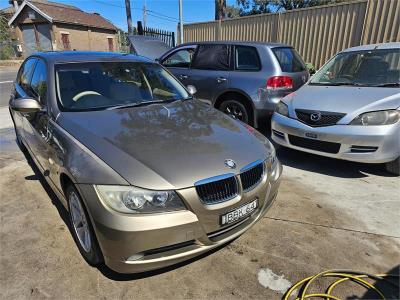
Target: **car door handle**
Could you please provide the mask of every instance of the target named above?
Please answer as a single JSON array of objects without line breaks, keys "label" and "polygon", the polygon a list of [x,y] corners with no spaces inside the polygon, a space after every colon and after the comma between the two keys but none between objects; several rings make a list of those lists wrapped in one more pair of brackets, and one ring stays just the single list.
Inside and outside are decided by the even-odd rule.
[{"label": "car door handle", "polygon": [[189,77],[186,75],[180,75],[177,77],[181,80],[187,79]]},{"label": "car door handle", "polygon": [[217,80],[217,83],[222,83],[227,81],[227,79],[223,77],[219,77],[215,80]]}]

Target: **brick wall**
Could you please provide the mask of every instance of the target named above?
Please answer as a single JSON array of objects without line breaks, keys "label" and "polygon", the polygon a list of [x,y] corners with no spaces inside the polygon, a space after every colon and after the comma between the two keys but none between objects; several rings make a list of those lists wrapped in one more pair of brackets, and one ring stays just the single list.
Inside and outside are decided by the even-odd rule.
[{"label": "brick wall", "polygon": [[70,44],[71,51],[72,50],[107,51],[109,51],[108,37],[113,39],[114,51],[118,51],[118,45],[117,34],[112,30],[101,29],[93,28],[89,28],[84,26],[63,24],[58,23],[53,25],[53,46],[54,50],[64,50],[62,39],[62,34],[67,34]]}]

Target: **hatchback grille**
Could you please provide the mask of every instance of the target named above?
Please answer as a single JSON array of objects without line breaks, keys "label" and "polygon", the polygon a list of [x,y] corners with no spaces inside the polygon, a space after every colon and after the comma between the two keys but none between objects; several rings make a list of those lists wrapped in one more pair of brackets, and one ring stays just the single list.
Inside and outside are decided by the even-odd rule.
[{"label": "hatchback grille", "polygon": [[214,204],[226,201],[231,199],[238,195],[238,191],[237,180],[233,174],[228,177],[218,180],[209,182],[202,184],[194,184],[198,195],[202,202],[206,204]]},{"label": "hatchback grille", "polygon": [[318,151],[335,154],[338,153],[341,145],[338,143],[329,142],[325,141],[311,139],[299,137],[297,136],[289,135],[289,141],[292,145],[300,147]]},{"label": "hatchback grille", "polygon": [[[325,126],[329,126],[334,125],[347,114],[335,112],[316,111],[310,110],[296,109],[296,114],[298,119],[302,122],[313,127]],[[315,120],[312,120],[311,114],[319,114],[320,118]]]},{"label": "hatchback grille", "polygon": [[242,183],[242,187],[245,192],[250,190],[258,184],[262,179],[262,177],[264,173],[264,164],[261,162],[259,163],[253,167],[241,173],[240,177]]}]

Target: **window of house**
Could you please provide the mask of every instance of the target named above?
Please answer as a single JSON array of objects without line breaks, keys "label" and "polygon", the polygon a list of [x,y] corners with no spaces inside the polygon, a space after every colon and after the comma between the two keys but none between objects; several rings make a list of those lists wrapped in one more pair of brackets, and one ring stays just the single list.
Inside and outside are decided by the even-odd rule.
[{"label": "window of house", "polygon": [[46,77],[47,79],[46,70],[46,65],[43,60],[39,59],[35,67],[32,78],[31,83],[31,90],[34,96],[43,104],[45,103],[47,91],[47,86]]},{"label": "window of house", "polygon": [[111,37],[109,37],[107,38],[108,42],[108,48],[110,52],[113,52],[114,51],[113,38]]},{"label": "window of house", "polygon": [[230,60],[230,46],[226,45],[217,45],[212,44],[208,45],[200,45],[195,55],[194,60],[191,67],[195,69],[216,70],[229,70],[230,66],[229,62]]},{"label": "window of house", "polygon": [[63,45],[63,49],[66,50],[71,50],[71,47],[69,39],[69,34],[67,33],[61,33],[61,40]]},{"label": "window of house", "polygon": [[192,60],[195,49],[193,48],[188,48],[186,49],[182,49],[177,51],[164,60],[162,64],[167,67],[174,67],[189,68]]},{"label": "window of house", "polygon": [[37,59],[33,59],[28,59],[23,65],[19,71],[18,76],[17,83],[22,87],[25,92],[28,92],[29,90],[29,85],[30,81],[34,68]]},{"label": "window of house", "polygon": [[257,50],[253,47],[243,46],[236,46],[235,49],[235,69],[237,70],[252,71],[256,71],[261,69],[260,61],[259,58]]}]

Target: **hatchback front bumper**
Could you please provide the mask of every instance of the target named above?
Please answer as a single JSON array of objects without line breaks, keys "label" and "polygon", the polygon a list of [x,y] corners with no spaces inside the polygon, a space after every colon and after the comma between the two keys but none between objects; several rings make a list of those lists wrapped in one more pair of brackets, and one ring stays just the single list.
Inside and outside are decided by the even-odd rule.
[{"label": "hatchback front bumper", "polygon": [[[272,130],[272,139],[278,144],[287,147],[302,151],[324,156],[346,160],[367,163],[384,163],[393,161],[400,156],[400,122],[390,125],[368,126],[339,125],[320,127],[311,127],[295,119],[290,118],[274,113],[271,124]],[[300,138],[301,143],[294,143],[293,140],[300,140],[295,138]],[[322,145],[321,147],[315,147],[315,145]],[[324,149],[324,143],[328,146]],[[335,148],[338,148],[337,154]],[[315,148],[321,148],[316,151]]]},{"label": "hatchback front bumper", "polygon": [[[88,210],[95,232],[107,266],[120,273],[137,273],[157,269],[175,264],[189,259],[218,247],[240,236],[260,219],[267,211],[275,199],[278,191],[282,169],[280,162],[276,158],[276,163],[268,168],[267,174],[257,187],[226,202],[208,206],[201,203],[194,187],[177,191],[188,209],[183,211],[159,214],[135,215],[130,215],[118,213],[104,205],[92,185],[82,184],[78,186]],[[257,198],[259,206],[250,216],[231,225],[220,227],[219,222],[220,215],[228,212]]]}]

